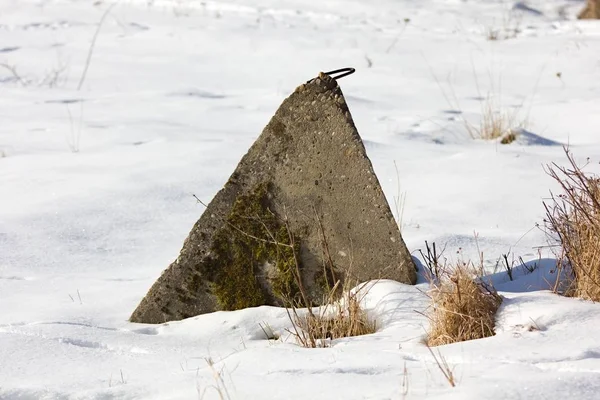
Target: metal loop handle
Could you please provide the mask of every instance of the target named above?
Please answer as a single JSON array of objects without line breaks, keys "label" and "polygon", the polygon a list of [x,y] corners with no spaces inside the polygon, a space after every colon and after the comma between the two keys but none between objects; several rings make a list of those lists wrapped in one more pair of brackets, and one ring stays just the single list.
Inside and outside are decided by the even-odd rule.
[{"label": "metal loop handle", "polygon": [[[348,67],[347,68],[343,68],[327,72],[323,73],[330,76],[335,80],[345,77],[354,73],[356,68]],[[335,74],[340,74],[337,76],[331,76]]]},{"label": "metal loop handle", "polygon": [[[355,72],[355,68],[349,67],[348,67],[325,72],[322,73],[329,76],[331,76],[332,79],[337,80],[352,74]],[[309,83],[316,78],[313,78],[309,80],[306,82]],[[333,75],[338,74],[337,77]]]}]

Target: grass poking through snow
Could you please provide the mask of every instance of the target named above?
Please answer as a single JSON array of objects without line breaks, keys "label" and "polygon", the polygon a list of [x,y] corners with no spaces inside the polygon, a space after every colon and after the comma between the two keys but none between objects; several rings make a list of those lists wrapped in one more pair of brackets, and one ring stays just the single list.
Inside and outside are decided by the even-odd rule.
[{"label": "grass poking through snow", "polygon": [[341,297],[336,299],[336,286],[331,290],[325,305],[318,307],[315,312],[310,307],[305,314],[300,312],[296,307],[288,307],[288,313],[293,324],[292,334],[300,345],[310,348],[323,347],[328,347],[333,339],[371,334],[376,332],[376,324],[369,317],[361,306],[361,301],[368,292],[362,285],[353,290],[344,289]]},{"label": "grass poking through snow", "polygon": [[554,163],[547,167],[548,174],[559,183],[563,193],[556,195],[552,195],[549,204],[544,203],[546,210],[546,223],[551,231],[555,233],[560,241],[563,253],[567,260],[572,274],[572,280],[566,294],[594,301],[600,301],[600,177],[590,174],[586,174],[575,161],[572,154],[565,148],[569,163],[569,167],[561,167]]},{"label": "grass poking through snow", "polygon": [[496,312],[502,300],[493,288],[477,278],[474,267],[470,264],[461,261],[441,277],[438,282],[432,282],[433,288],[431,293],[432,309],[428,316],[430,320],[430,328],[427,339],[427,346],[435,346],[488,337],[494,335],[495,317]]}]

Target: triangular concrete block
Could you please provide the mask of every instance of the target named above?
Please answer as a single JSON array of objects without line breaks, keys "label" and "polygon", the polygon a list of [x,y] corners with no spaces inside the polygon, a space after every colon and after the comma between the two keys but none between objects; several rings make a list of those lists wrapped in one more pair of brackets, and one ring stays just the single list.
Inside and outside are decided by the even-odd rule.
[{"label": "triangular concrete block", "polygon": [[[209,204],[184,243],[180,255],[159,278],[131,316],[133,322],[158,323],[185,318],[218,310],[229,310],[266,304],[281,305],[280,297],[297,297],[300,288],[312,301],[319,302],[333,280],[351,278],[358,282],[381,278],[392,279],[413,285],[416,280],[415,266],[402,238],[337,82],[328,75],[321,75],[300,87],[284,101],[262,133],[242,159],[228,181]],[[301,275],[300,287],[294,276]]]}]

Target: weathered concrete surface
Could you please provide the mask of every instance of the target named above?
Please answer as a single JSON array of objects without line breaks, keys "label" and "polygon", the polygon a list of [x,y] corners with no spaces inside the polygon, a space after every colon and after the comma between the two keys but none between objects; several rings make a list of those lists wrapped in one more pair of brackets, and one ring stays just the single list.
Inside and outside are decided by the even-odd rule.
[{"label": "weathered concrete surface", "polygon": [[[252,236],[233,226],[232,209],[263,185],[268,185],[268,194],[260,201],[265,207],[262,215],[275,215],[293,235],[305,291],[312,300],[320,301],[323,293],[324,270],[334,266],[336,278],[351,277],[359,281],[383,278],[414,284],[416,280],[415,266],[402,238],[337,82],[327,75],[322,74],[299,88],[284,101],[260,136],[242,159],[226,184],[210,203],[186,239],[179,256],[159,278],[131,316],[133,322],[158,323],[185,318],[234,306],[225,307],[215,293],[216,279],[224,280],[217,272],[227,267],[233,256],[223,253],[241,248],[233,242],[223,245],[223,237],[240,236],[240,240]],[[265,294],[249,304],[281,304],[273,294],[272,285],[273,266],[278,260],[256,258],[248,268]],[[271,233],[267,232],[258,240],[271,241]],[[215,245],[215,237],[220,237],[219,245]]]},{"label": "weathered concrete surface", "polygon": [[600,0],[587,0],[585,8],[579,13],[578,18],[581,19],[600,19]]}]

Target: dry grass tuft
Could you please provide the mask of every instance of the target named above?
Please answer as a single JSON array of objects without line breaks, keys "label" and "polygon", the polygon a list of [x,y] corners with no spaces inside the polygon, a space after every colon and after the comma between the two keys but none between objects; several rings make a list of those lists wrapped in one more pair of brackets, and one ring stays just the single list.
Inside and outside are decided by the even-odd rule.
[{"label": "dry grass tuft", "polygon": [[[213,389],[218,396],[219,400],[231,400],[232,398],[230,394],[225,380],[223,376],[224,374],[224,367],[217,369],[215,363],[211,357],[205,359],[206,363],[212,374],[215,383],[214,384],[204,388],[203,391],[198,382],[196,386],[199,400],[203,400],[208,391],[208,389]],[[228,378],[231,380],[231,377]]]},{"label": "dry grass tuft", "polygon": [[587,0],[585,8],[579,13],[578,18],[581,19],[600,19],[600,0]]},{"label": "dry grass tuft", "polygon": [[504,40],[515,38],[521,33],[521,28],[523,16],[522,12],[512,10],[506,13],[499,24],[495,20],[492,25],[487,25],[485,28],[485,32],[487,39],[491,41]]},{"label": "dry grass tuft", "polygon": [[551,196],[550,204],[544,203],[546,214],[545,222],[549,229],[557,235],[562,247],[562,251],[568,262],[572,275],[572,280],[565,294],[574,296],[593,301],[600,301],[600,177],[584,173],[576,163],[571,153],[565,148],[570,167],[561,167],[554,163],[548,166],[546,170],[551,177],[560,184],[563,193]]},{"label": "dry grass tuft", "polygon": [[[369,282],[359,285],[351,276],[351,264],[343,275],[343,281],[337,278],[336,268],[330,255],[326,236],[316,210],[315,211],[316,221],[322,236],[323,268],[327,289],[321,306],[315,310],[303,285],[298,260],[294,257],[294,279],[299,289],[299,295],[294,298],[282,298],[289,318],[292,324],[292,329],[288,330],[296,339],[301,346],[309,348],[326,347],[331,346],[331,340],[347,337],[376,333],[376,323],[368,318],[367,313],[361,308],[361,303],[372,287]],[[291,245],[294,246],[294,240],[288,229]],[[302,308],[306,310],[298,310]]]},{"label": "dry grass tuft", "polygon": [[376,323],[368,318],[367,314],[362,308],[360,304],[367,292],[362,287],[353,291],[345,290],[341,298],[336,299],[335,295],[337,291],[335,286],[331,291],[327,302],[315,312],[308,307],[306,315],[300,315],[296,307],[288,307],[288,313],[293,324],[292,334],[301,346],[311,348],[328,347],[331,340],[347,337],[376,333]]},{"label": "dry grass tuft", "polygon": [[475,125],[466,120],[464,120],[466,130],[473,139],[494,140],[502,138],[501,144],[508,144],[516,139],[516,132],[524,128],[527,124],[526,120],[519,121],[518,116],[518,109],[510,111],[502,107],[494,100],[492,96],[488,96],[486,99],[481,101],[481,118],[478,125]]},{"label": "dry grass tuft", "polygon": [[427,347],[435,362],[444,377],[451,387],[456,387],[456,380],[454,374],[453,368],[449,365],[446,359],[442,354],[438,347],[437,352],[437,356],[434,352],[429,345]]},{"label": "dry grass tuft", "polygon": [[438,282],[433,284],[431,296],[433,307],[429,315],[431,326],[426,345],[435,346],[488,337],[494,335],[495,317],[496,312],[502,300],[495,290],[476,277],[475,268],[469,263],[459,262],[456,266],[450,269]]},{"label": "dry grass tuft", "polygon": [[509,144],[515,140],[521,130],[526,129],[529,123],[528,119],[529,111],[523,109],[524,101],[517,105],[509,107],[503,104],[502,100],[501,81],[501,77],[495,78],[490,70],[488,73],[488,88],[487,92],[483,92],[480,84],[478,75],[473,64],[473,73],[474,81],[480,108],[478,121],[474,122],[464,116],[464,113],[459,100],[450,82],[448,82],[449,86],[449,91],[445,90],[438,78],[432,71],[432,75],[441,91],[450,108],[458,112],[461,116],[461,121],[467,133],[472,139],[495,140],[501,139],[501,144]]}]

